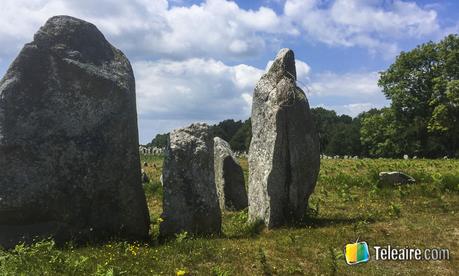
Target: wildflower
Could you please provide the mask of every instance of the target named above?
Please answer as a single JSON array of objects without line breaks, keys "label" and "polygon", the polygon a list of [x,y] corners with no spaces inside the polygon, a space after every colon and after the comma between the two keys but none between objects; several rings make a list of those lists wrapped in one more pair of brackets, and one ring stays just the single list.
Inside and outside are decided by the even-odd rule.
[{"label": "wildflower", "polygon": [[186,275],[186,271],[184,270],[179,270],[176,272],[176,276],[185,276]]}]

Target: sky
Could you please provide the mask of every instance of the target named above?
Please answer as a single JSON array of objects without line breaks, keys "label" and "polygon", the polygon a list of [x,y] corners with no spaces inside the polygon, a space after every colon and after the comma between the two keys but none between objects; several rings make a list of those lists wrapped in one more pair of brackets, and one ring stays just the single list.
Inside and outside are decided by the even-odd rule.
[{"label": "sky", "polygon": [[69,15],[86,20],[96,25],[113,45],[123,51],[131,61],[135,74],[140,143],[149,143],[155,135],[197,122],[216,123],[225,119],[245,120],[250,116],[253,88],[281,48],[291,48],[295,53],[299,86],[305,91],[311,107],[322,107],[335,110],[339,114],[354,116],[365,110],[389,105],[377,84],[379,72],[386,70],[401,51],[407,51],[427,41],[439,41],[446,35],[459,32],[459,0],[440,1],[374,0],[202,0],[1,0],[0,16],[0,76],[4,74],[24,44],[31,41],[35,32],[53,15]]}]

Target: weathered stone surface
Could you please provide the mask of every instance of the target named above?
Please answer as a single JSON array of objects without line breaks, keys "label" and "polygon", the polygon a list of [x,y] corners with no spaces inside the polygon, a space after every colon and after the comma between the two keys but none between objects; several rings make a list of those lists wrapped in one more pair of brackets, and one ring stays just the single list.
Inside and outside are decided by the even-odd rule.
[{"label": "weathered stone surface", "polygon": [[148,237],[149,219],[145,197],[140,181],[140,163],[139,159],[134,76],[129,62],[122,52],[110,45],[99,30],[93,24],[71,17],[60,16],[52,18],[36,33],[32,42],[25,45],[0,82],[0,246],[9,247],[20,241],[30,241],[35,237],[54,237],[58,242],[67,240],[82,241],[107,239],[113,237],[132,239],[142,239]]},{"label": "weathered stone surface", "polygon": [[221,232],[221,214],[218,201],[214,177],[213,149],[214,147],[212,138],[209,127],[205,124],[192,124],[191,126],[174,131],[170,134],[165,154],[162,176],[163,176],[163,212],[162,217],[164,221],[160,224],[160,234],[164,237],[185,231],[192,234],[209,234]]},{"label": "weathered stone surface", "polygon": [[379,175],[379,179],[381,184],[392,185],[401,184],[405,184],[414,183],[415,179],[412,177],[404,173],[396,171],[392,171],[394,172],[380,172]]},{"label": "weathered stone surface", "polygon": [[214,137],[214,155],[215,181],[221,210],[227,209],[230,210],[241,210],[248,207],[248,202],[247,194],[246,190],[243,171],[232,151],[228,142],[218,137]]},{"label": "weathered stone surface", "polygon": [[269,228],[280,226],[289,223],[301,221],[304,217],[308,204],[308,199],[315,187],[320,165],[319,141],[311,115],[309,105],[305,94],[296,84],[296,72],[294,54],[290,49],[281,49],[268,72],[264,74],[257,84],[253,95],[252,116],[252,139],[249,152],[249,219],[252,221],[262,219]]}]

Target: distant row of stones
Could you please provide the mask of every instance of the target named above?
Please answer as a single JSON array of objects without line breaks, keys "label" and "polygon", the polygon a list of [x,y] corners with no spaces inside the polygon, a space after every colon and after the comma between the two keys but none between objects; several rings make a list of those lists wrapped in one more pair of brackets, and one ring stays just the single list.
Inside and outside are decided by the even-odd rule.
[{"label": "distant row of stones", "polygon": [[[405,160],[409,160],[410,158],[409,155],[405,154],[403,156],[404,161]],[[415,155],[410,159],[418,159],[419,158]],[[446,160],[450,158],[447,156],[443,156],[443,160],[444,159]]]},{"label": "distant row of stones", "polygon": [[140,145],[142,146],[139,146],[139,153],[145,155],[163,155],[165,150],[165,148],[154,147],[150,147],[144,146]]},{"label": "distant row of stones", "polygon": [[346,155],[342,156],[338,155],[330,156],[324,155],[320,155],[320,159],[359,159],[359,157],[357,156],[350,156]]},{"label": "distant row of stones", "polygon": [[[157,155],[159,156],[164,155],[165,151],[165,148],[155,147],[146,146],[140,145],[139,148],[139,153],[145,155]],[[232,153],[235,157],[240,158],[246,158],[248,157],[248,153],[243,151],[234,151],[236,152]]]},{"label": "distant row of stones", "polygon": [[[36,34],[32,42],[25,45],[0,82],[0,246],[8,248],[20,242],[30,242],[34,239],[52,237],[58,242],[72,241],[83,242],[115,238],[141,240],[148,238],[150,221],[145,196],[141,183],[134,75],[128,59],[107,41],[99,30],[90,23],[68,16],[52,17]],[[211,136],[209,126],[197,123],[170,133],[165,151],[162,178],[164,189],[162,222],[160,226],[160,236],[168,236],[185,231],[197,234],[219,233],[221,229],[221,212],[224,208],[237,210],[248,207],[249,221],[262,221],[270,228],[304,220],[309,197],[314,189],[320,166],[319,143],[305,94],[297,85],[294,53],[288,49],[282,49],[267,73],[262,76],[254,91],[252,111],[252,140],[248,156],[249,167],[248,194],[245,189],[243,173],[227,142]]]},{"label": "distant row of stones", "polygon": [[[338,155],[330,156],[322,154],[320,155],[320,159],[359,159],[359,156],[352,156],[344,155],[342,156]],[[405,160],[409,160],[410,158],[409,155],[405,154],[404,156],[403,154],[403,159]],[[417,156],[413,156],[411,159],[418,159],[418,157]],[[448,156],[444,156],[443,159],[449,159],[449,157]]]}]

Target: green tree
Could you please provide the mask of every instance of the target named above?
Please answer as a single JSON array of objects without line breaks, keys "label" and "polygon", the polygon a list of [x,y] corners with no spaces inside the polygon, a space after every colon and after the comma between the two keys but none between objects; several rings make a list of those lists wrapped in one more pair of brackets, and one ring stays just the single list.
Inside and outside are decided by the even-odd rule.
[{"label": "green tree", "polygon": [[219,137],[225,140],[226,141],[230,141],[236,133],[243,125],[242,121],[234,121],[233,119],[229,119],[221,122],[216,125],[213,125],[211,128],[212,133],[214,137]]},{"label": "green tree", "polygon": [[335,125],[333,129],[330,141],[324,151],[328,155],[347,155],[352,156],[357,155],[361,155],[360,132],[360,124],[357,119],[352,120],[350,117],[351,121],[347,123],[343,123],[341,122]]},{"label": "green tree", "polygon": [[[406,130],[403,138],[416,147],[404,147],[404,150],[412,150],[407,154],[416,154],[430,157],[439,156],[444,154],[455,155],[458,151],[459,132],[457,99],[459,74],[459,35],[449,35],[438,43],[430,42],[423,44],[408,52],[402,52],[391,66],[386,71],[382,72],[378,83],[382,88],[386,97],[392,101],[391,106],[394,122],[397,127]],[[402,138],[393,136],[393,140]],[[391,142],[395,144],[400,144],[396,141]]]},{"label": "green tree", "polygon": [[327,154],[325,151],[332,138],[332,132],[335,126],[338,122],[338,117],[335,111],[325,109],[321,107],[311,108],[311,114],[316,126],[316,129],[318,133],[321,152],[326,154],[333,155],[333,153],[328,152]]},{"label": "green tree", "polygon": [[147,144],[147,146],[149,146],[161,148],[165,148],[167,144],[167,140],[169,135],[169,133],[165,133],[167,134],[157,134],[154,139],[153,139],[151,143]]},{"label": "green tree", "polygon": [[404,154],[415,155],[420,155],[421,151],[420,143],[415,139],[417,132],[417,126],[415,125],[405,127],[398,124],[395,118],[395,114],[392,108],[383,108],[379,110],[373,109],[368,112],[364,112],[359,116],[361,121],[360,134],[363,155],[373,157],[388,157],[401,158]]},{"label": "green tree", "polygon": [[345,115],[338,116],[335,111],[325,109],[321,107],[311,108],[311,113],[318,132],[320,145],[321,153],[328,155],[361,155],[360,136],[360,124],[359,119],[352,119],[352,117]]},{"label": "green tree", "polygon": [[362,115],[361,127],[360,131],[361,143],[367,154],[371,157],[394,157],[401,154],[401,150],[400,145],[397,144],[397,139],[393,139],[396,136],[397,130],[395,125],[394,114],[390,108],[384,108],[380,110],[374,110],[370,113]]},{"label": "green tree", "polygon": [[248,151],[250,145],[252,134],[251,119],[250,121],[250,118],[245,121],[244,121],[243,125],[239,128],[235,134],[229,142],[231,147],[234,151]]}]

